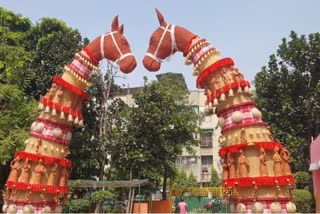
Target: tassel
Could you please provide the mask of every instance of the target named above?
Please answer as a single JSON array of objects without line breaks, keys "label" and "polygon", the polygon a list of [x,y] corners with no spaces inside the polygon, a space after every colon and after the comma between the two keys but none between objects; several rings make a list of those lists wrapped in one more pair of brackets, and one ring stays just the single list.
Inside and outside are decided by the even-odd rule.
[{"label": "tassel", "polygon": [[220,101],[225,101],[225,97],[226,98],[224,93],[222,93],[220,97]]},{"label": "tassel", "polygon": [[60,119],[65,119],[65,115],[63,111],[62,111],[60,115]]},{"label": "tassel", "polygon": [[80,128],[84,128],[84,125],[83,120],[80,120],[79,122],[79,126]]},{"label": "tassel", "polygon": [[246,93],[249,93],[249,87],[247,85],[244,89],[245,94]]},{"label": "tassel", "polygon": [[214,106],[218,105],[218,100],[219,99],[215,98],[213,103],[213,107]]},{"label": "tassel", "polygon": [[47,105],[44,112],[46,113],[50,113],[50,107],[48,106]]},{"label": "tassel", "polygon": [[68,122],[73,122],[73,117],[70,113],[68,116]]},{"label": "tassel", "polygon": [[39,103],[38,108],[38,110],[43,110],[44,109],[44,105],[41,103]]},{"label": "tassel", "polygon": [[229,98],[230,97],[233,97],[234,95],[233,89],[230,89],[228,93]]},{"label": "tassel", "polygon": [[74,124],[78,124],[79,122],[79,120],[77,116],[74,121]]},{"label": "tassel", "polygon": [[238,93],[242,93],[242,89],[241,86],[239,86],[237,92]]},{"label": "tassel", "polygon": [[55,107],[54,109],[53,109],[51,114],[54,116],[58,115],[57,114]]}]

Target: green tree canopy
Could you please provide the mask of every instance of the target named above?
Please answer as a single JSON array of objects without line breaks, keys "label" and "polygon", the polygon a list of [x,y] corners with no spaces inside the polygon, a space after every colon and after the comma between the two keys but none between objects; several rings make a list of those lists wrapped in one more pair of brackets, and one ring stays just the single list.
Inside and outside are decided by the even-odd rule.
[{"label": "green tree canopy", "polygon": [[178,82],[171,78],[164,78],[157,82],[146,83],[141,92],[132,95],[135,101],[135,106],[126,108],[121,114],[122,122],[117,128],[118,135],[115,141],[110,142],[108,146],[108,151],[112,158],[112,166],[120,170],[124,170],[128,172],[133,169],[135,178],[142,177],[158,181],[163,177],[164,193],[168,176],[175,172],[175,161],[177,156],[181,154],[184,147],[189,149],[198,143],[194,138],[194,135],[197,131],[199,117],[188,102],[188,93]]},{"label": "green tree canopy", "polygon": [[277,140],[281,141],[291,152],[293,171],[307,171],[309,167],[305,164],[310,161],[309,154],[309,149],[311,141],[319,134],[320,128],[320,95],[320,37],[319,33],[298,36],[293,30],[290,35],[290,39],[283,38],[276,54],[271,54],[268,66],[264,66],[260,72],[255,76],[256,98],[257,104],[262,111],[264,116],[264,120],[269,123]]}]

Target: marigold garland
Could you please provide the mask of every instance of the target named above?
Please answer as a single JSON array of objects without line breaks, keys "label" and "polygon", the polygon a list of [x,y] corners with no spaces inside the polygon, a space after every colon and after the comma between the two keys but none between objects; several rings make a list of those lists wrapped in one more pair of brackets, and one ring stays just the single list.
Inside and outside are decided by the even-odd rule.
[{"label": "marigold garland", "polygon": [[51,194],[55,194],[59,193],[64,194],[68,193],[68,187],[56,186],[47,185],[37,184],[31,184],[19,182],[9,181],[6,182],[7,186],[9,189],[22,190],[30,190],[33,192],[41,192],[45,191],[47,193]]},{"label": "marigold garland", "polygon": [[53,102],[53,101],[46,99],[48,98],[43,97],[40,99],[40,103],[41,103],[45,106],[49,106],[51,109],[54,108],[58,111],[61,112],[63,111],[66,114],[71,114],[74,118],[78,117],[79,120],[83,120],[83,117],[81,112],[77,112],[77,111],[71,109],[71,108],[64,106],[61,105],[61,104]]},{"label": "marigold garland", "polygon": [[281,186],[285,186],[289,184],[294,184],[294,179],[292,175],[287,175],[289,176],[281,176],[275,177],[275,176],[255,177],[250,177],[236,178],[228,179],[223,181],[223,185],[227,187],[236,187],[234,186],[241,187],[251,187],[253,182],[258,186],[272,186],[276,185],[276,181],[278,181],[278,185]]},{"label": "marigold garland", "polygon": [[49,164],[57,163],[59,165],[63,167],[71,168],[72,164],[70,160],[66,159],[57,158],[49,156],[47,156],[39,154],[35,154],[29,153],[22,151],[18,151],[17,153],[16,151],[15,157],[20,157],[20,159],[27,159],[27,158],[31,161],[32,161],[36,162],[40,160],[38,159],[43,159],[44,163]]},{"label": "marigold garland", "polygon": [[209,75],[215,72],[219,69],[226,66],[232,66],[234,65],[234,61],[230,58],[225,58],[218,60],[207,68],[201,72],[201,73],[198,77],[196,83],[197,88],[203,88],[203,87],[202,83],[205,78]]},{"label": "marigold garland", "polygon": [[87,46],[83,48],[83,51],[86,52],[86,53],[91,59],[93,63],[93,64],[97,66],[99,63],[99,61],[94,54],[90,51],[88,47]]},{"label": "marigold garland", "polygon": [[243,81],[237,82],[233,82],[230,84],[218,89],[214,92],[212,93],[211,97],[207,101],[208,103],[212,102],[215,98],[219,98],[223,93],[226,94],[232,89],[233,90],[235,90],[239,88],[239,87],[243,88],[247,86],[250,87],[251,87],[251,85],[249,81],[241,80]]},{"label": "marigold garland", "polygon": [[53,79],[53,80],[55,83],[60,85],[63,86],[63,87],[68,89],[74,93],[80,96],[84,101],[89,99],[89,94],[66,81],[62,78],[58,76],[54,76]]},{"label": "marigold garland", "polygon": [[243,198],[239,198],[233,199],[237,202],[254,202],[258,201],[262,203],[265,202],[287,202],[293,199],[293,197],[282,197],[284,198],[280,197],[275,199],[275,197],[241,197]]},{"label": "marigold garland", "polygon": [[266,150],[273,150],[276,146],[280,149],[282,149],[283,146],[278,142],[246,142],[248,143],[243,143],[234,145],[226,146],[222,147],[219,151],[219,155],[220,157],[224,157],[229,153],[238,153],[240,149],[242,149],[249,146],[254,146],[252,145],[259,147],[257,148],[262,147]]}]

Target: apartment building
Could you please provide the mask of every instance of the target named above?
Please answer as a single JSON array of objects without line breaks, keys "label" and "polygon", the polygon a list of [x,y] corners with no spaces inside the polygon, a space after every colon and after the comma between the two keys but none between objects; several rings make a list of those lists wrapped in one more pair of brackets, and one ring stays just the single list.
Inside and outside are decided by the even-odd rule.
[{"label": "apartment building", "polygon": [[[199,126],[203,132],[196,137],[200,140],[199,146],[194,148],[196,152],[195,155],[191,155],[185,150],[176,162],[177,166],[180,168],[185,169],[188,173],[192,172],[196,176],[198,183],[202,186],[209,186],[211,179],[211,169],[215,168],[219,175],[222,170],[218,153],[219,149],[218,139],[220,135],[220,128],[217,128],[218,119],[216,115],[212,115],[210,116],[204,116]],[[199,114],[204,115],[206,97],[203,90],[195,90],[193,91],[189,91],[189,102]]]}]

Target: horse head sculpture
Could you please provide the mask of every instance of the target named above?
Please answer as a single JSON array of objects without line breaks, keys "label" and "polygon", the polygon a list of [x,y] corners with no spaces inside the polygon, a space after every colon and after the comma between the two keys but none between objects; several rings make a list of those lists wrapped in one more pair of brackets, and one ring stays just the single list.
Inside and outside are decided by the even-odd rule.
[{"label": "horse head sculpture", "polygon": [[98,37],[88,44],[84,49],[86,53],[96,65],[99,61],[105,58],[117,63],[119,65],[120,69],[123,73],[129,73],[135,69],[136,65],[136,60],[131,52],[130,45],[127,40],[123,34],[124,30],[124,25],[119,25],[118,16],[115,16],[112,22],[111,28],[111,32],[105,34]]},{"label": "horse head sculpture", "polygon": [[188,42],[192,37],[193,39],[195,35],[191,32],[182,27],[169,24],[165,21],[164,17],[158,9],[156,9],[157,16],[159,21],[160,25],[153,33],[151,36],[149,46],[146,55],[143,60],[143,63],[146,69],[150,71],[159,71],[161,62],[162,62],[170,58],[174,53],[178,51],[183,52]]}]

